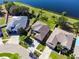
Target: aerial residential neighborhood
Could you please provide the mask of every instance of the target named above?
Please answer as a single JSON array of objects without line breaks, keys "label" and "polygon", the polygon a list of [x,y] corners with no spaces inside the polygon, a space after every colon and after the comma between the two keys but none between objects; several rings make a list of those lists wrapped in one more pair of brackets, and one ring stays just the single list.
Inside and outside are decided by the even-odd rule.
[{"label": "aerial residential neighborhood", "polygon": [[55,13],[55,12],[48,11],[44,9],[31,6],[30,5],[19,2],[4,0],[2,4],[0,4],[0,59],[79,59],[79,20],[76,18],[70,17],[65,15],[67,14],[67,13],[63,11],[64,12],[59,13]]}]

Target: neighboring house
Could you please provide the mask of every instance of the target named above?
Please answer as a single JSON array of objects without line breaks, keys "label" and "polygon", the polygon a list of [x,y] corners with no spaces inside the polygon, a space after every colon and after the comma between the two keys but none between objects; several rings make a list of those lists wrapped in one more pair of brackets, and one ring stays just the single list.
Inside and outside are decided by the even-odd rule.
[{"label": "neighboring house", "polygon": [[8,23],[6,29],[9,31],[16,31],[20,28],[25,28],[27,24],[28,17],[26,16],[13,16],[11,20],[12,20],[12,21]]},{"label": "neighboring house", "polygon": [[44,41],[43,40],[48,33],[50,29],[49,28],[47,25],[42,24],[42,22],[38,21],[32,25],[33,34],[34,32],[35,34],[35,38],[40,41]]},{"label": "neighboring house", "polygon": [[72,44],[74,39],[72,34],[58,28],[55,28],[55,29],[50,36],[46,43],[47,45],[53,49],[55,48],[58,42],[60,42],[62,46],[68,48],[70,50],[72,46]]}]

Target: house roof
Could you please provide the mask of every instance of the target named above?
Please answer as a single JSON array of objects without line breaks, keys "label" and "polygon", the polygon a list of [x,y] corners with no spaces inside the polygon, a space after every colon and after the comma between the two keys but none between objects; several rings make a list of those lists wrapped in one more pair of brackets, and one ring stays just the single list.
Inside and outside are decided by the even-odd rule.
[{"label": "house roof", "polygon": [[55,46],[53,46],[54,48],[57,44],[57,42],[59,42],[64,46],[65,46],[70,49],[72,45],[73,39],[73,35],[72,34],[60,29],[56,28],[55,29],[50,36],[46,43],[50,45],[52,45],[48,43],[51,43]]},{"label": "house roof", "polygon": [[[17,29],[22,28],[20,27],[25,28],[27,23],[28,17],[26,16],[13,16],[11,20],[12,20],[12,21],[8,23],[6,29],[10,30],[14,30],[17,31]],[[11,29],[12,28],[14,29]]]},{"label": "house roof", "polygon": [[39,21],[38,21],[32,25],[32,29],[35,31],[39,32],[40,33],[36,33],[35,38],[41,41],[42,41],[49,31],[49,27],[48,26],[43,24]]}]

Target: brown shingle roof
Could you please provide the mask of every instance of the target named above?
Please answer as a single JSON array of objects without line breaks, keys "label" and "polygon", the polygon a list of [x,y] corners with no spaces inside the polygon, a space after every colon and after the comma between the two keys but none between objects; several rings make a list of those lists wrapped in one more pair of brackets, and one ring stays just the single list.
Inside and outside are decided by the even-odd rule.
[{"label": "brown shingle roof", "polygon": [[39,32],[40,33],[36,33],[35,38],[41,41],[42,41],[49,31],[49,27],[47,25],[43,25],[40,21],[37,21],[36,23],[32,25],[32,29],[35,31]]}]

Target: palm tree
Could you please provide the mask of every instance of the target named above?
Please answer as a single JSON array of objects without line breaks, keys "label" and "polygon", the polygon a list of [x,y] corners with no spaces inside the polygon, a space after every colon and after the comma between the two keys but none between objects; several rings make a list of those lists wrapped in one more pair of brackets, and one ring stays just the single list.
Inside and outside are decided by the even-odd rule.
[{"label": "palm tree", "polygon": [[72,54],[68,56],[67,59],[75,59],[75,56]]},{"label": "palm tree", "polygon": [[68,20],[65,16],[66,12],[62,12],[61,16],[60,17],[56,17],[56,19],[55,23],[58,24],[58,25],[63,27],[64,26],[65,26]]},{"label": "palm tree", "polygon": [[59,53],[60,50],[60,53],[63,47],[60,42],[58,42],[56,48],[56,49]]}]

